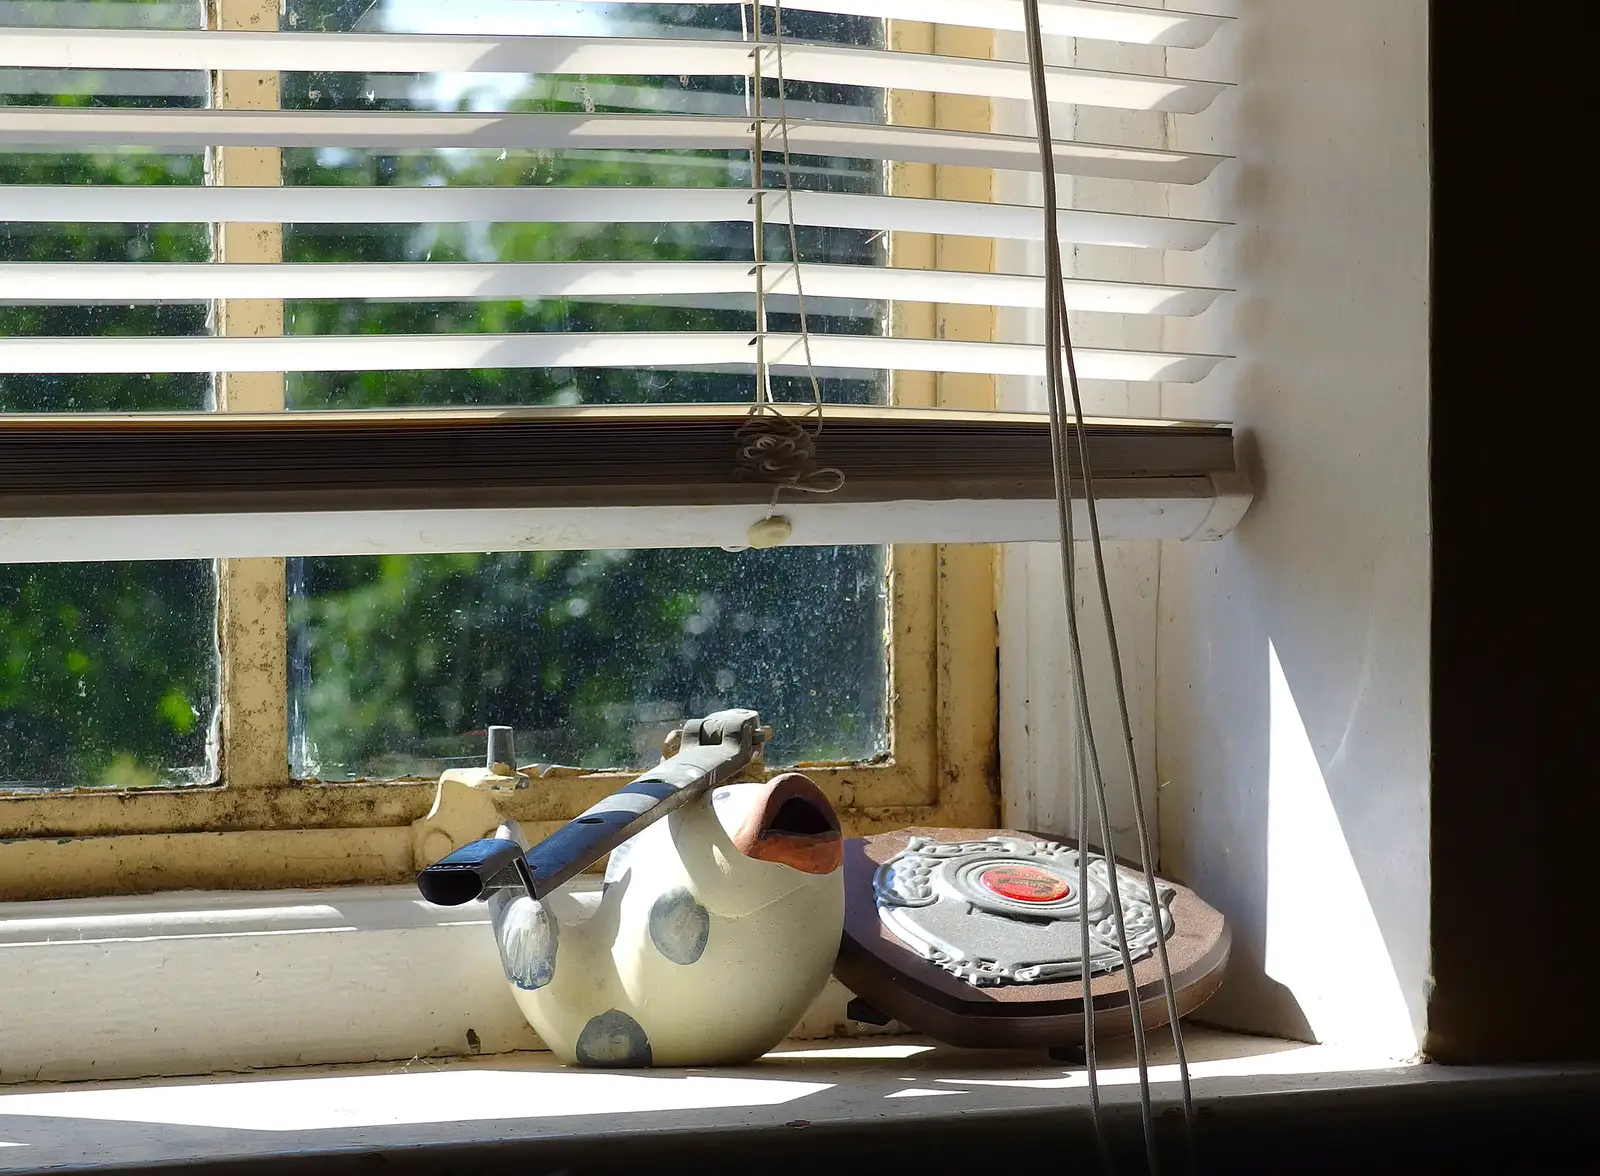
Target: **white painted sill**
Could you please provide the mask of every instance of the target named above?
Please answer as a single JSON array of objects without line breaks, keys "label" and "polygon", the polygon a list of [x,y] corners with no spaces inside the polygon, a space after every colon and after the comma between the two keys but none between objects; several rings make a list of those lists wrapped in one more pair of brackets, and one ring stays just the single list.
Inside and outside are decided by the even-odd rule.
[{"label": "white painted sill", "polygon": [[[446,909],[425,903],[412,885],[287,891],[170,893],[146,896],[0,904],[0,1088],[13,1083],[187,1075],[278,1067],[457,1057],[543,1049],[510,995],[481,903]],[[846,990],[832,981],[796,1030],[797,1037],[816,1038],[856,1033],[845,1016]],[[576,884],[598,888],[598,878]]]},{"label": "white painted sill", "polygon": [[[687,1170],[686,1155],[714,1156],[713,1170],[745,1170],[753,1153],[766,1171],[815,1170],[812,1148],[889,1149],[963,1142],[988,1154],[996,1139],[1017,1140],[1017,1132],[1065,1134],[1090,1156],[1086,1089],[1082,1071],[1044,1062],[1038,1052],[957,1051],[909,1037],[785,1046],[748,1067],[621,1073],[563,1069],[546,1053],[285,1070],[260,1075],[26,1086],[0,1089],[0,1174],[141,1169],[249,1172],[569,1170],[575,1154],[584,1160],[581,1171]],[[1424,1110],[1454,1104],[1457,1115],[1517,1097],[1525,1105],[1555,1093],[1569,1102],[1600,1090],[1600,1069],[1443,1070],[1434,1066],[1383,1066],[1377,1058],[1326,1047],[1194,1029],[1187,1035],[1197,1108],[1243,1111],[1245,1148],[1254,1125],[1361,1109],[1376,1123],[1396,1101]],[[1106,1120],[1127,1142],[1137,1140],[1137,1078],[1123,1041],[1104,1050],[1101,1091]],[[1176,1085],[1169,1046],[1151,1075],[1154,1101],[1164,1120],[1175,1114]],[[717,1169],[728,1148],[746,1153],[738,1168]]]},{"label": "white painted sill", "polygon": [[[750,1067],[634,1074],[563,1069],[539,1045],[511,999],[480,907],[435,908],[400,886],[312,891],[201,893],[9,904],[0,915],[0,1173],[91,1167],[107,1161],[174,1165],[218,1159],[263,1161],[355,1147],[369,1150],[567,1144],[637,1132],[676,1131],[679,1141],[826,1123],[830,1129],[961,1122],[968,1115],[1083,1115],[1087,1105],[1083,1071],[1029,1053],[953,1050],[904,1035],[787,1044]],[[1465,1081],[1462,1073],[1405,1065],[1378,1053],[1251,1037],[1193,1026],[1185,1034],[1201,1106],[1269,1093],[1329,1102],[1351,1091]],[[1137,1095],[1126,1041],[1102,1050],[1106,1106],[1127,1116]],[[817,1038],[863,1032],[843,1015],[848,992],[832,982],[796,1033]],[[1153,1094],[1169,1110],[1177,1094],[1169,1043],[1157,1034]],[[1510,1078],[1569,1081],[1571,1073],[1543,1070]],[[1508,1071],[1474,1077],[1504,1082]]]}]

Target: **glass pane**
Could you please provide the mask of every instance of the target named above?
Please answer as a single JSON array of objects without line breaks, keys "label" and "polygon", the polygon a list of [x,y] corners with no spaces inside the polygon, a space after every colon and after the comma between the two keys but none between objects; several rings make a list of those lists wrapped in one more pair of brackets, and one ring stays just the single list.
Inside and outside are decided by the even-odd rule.
[{"label": "glass pane", "polygon": [[[215,576],[208,561],[29,566],[0,563],[0,790],[166,786],[212,780],[218,668],[215,644]],[[211,256],[206,225],[28,224],[0,220],[0,262],[199,261]],[[0,374],[0,412],[190,410],[207,408],[212,393],[209,376],[158,374],[78,376]],[[204,74],[182,73],[0,69],[0,105],[203,107],[206,97]],[[106,148],[72,152],[48,149],[0,151],[0,184],[198,184],[205,181],[203,155]],[[209,331],[206,305],[36,305],[0,303],[0,336],[196,335]],[[192,28],[202,26],[201,4],[125,0],[15,1],[0,7],[0,22],[11,25]]]},{"label": "glass pane", "polygon": [[73,787],[152,787],[211,781],[217,702],[217,663],[214,620],[216,589],[211,563],[196,561],[0,566],[0,791]]},{"label": "glass pane", "polygon": [[[484,727],[502,722],[517,727],[520,758],[598,768],[654,763],[663,734],[685,718],[730,705],[755,706],[776,729],[770,760],[869,759],[887,752],[886,562],[884,548],[749,552],[672,550],[290,560],[291,768],[304,778],[432,776],[446,766],[481,762]],[[285,225],[285,261],[446,261],[741,260],[754,257],[749,224],[578,225],[526,223],[404,226]],[[451,150],[391,152],[311,149],[284,152],[286,185],[751,186],[749,152]],[[748,98],[740,78],[285,75],[283,104],[296,109],[643,111],[745,115]],[[629,370],[548,369],[445,372],[290,373],[286,391],[292,409],[428,405],[750,401],[755,391],[751,374]],[[754,296],[732,294],[698,299],[568,299],[443,303],[295,301],[286,306],[286,330],[299,334],[754,330]],[[733,6],[488,3],[463,6],[436,0],[387,0],[353,9],[334,0],[289,0],[285,19],[294,29],[740,38],[741,11]],[[792,114],[841,120],[881,118],[881,91],[791,83],[785,94]],[[794,156],[795,187],[848,192],[881,191],[882,167],[873,161]],[[798,228],[801,261],[881,265],[885,242],[868,231]],[[866,300],[807,299],[808,327],[820,333],[881,333],[886,307]],[[868,20],[790,11],[783,30],[793,40],[877,43],[882,25]],[[822,379],[825,400],[881,403],[886,388],[879,378]],[[790,257],[787,225],[770,225],[762,247],[769,260]],[[774,299],[770,330],[798,330],[797,306]],[[774,378],[778,399],[809,398],[805,380]],[[781,156],[767,155],[763,182],[782,188]],[[770,79],[762,97],[769,115],[777,106]]]},{"label": "glass pane", "polygon": [[736,553],[717,551],[561,552],[299,560],[291,616],[292,761],[297,776],[328,779],[435,775],[445,767],[481,763],[487,725],[514,725],[520,759],[595,768],[655,762],[665,733],[686,718],[737,705],[757,707],[777,731],[767,756],[774,762],[871,758],[884,752],[884,581],[878,548],[797,549]]}]

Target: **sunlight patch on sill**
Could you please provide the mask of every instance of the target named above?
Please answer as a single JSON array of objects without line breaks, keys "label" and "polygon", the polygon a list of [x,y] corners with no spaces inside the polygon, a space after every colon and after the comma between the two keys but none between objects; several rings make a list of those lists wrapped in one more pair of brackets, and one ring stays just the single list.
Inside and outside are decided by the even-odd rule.
[{"label": "sunlight patch on sill", "polygon": [[[564,1068],[547,1052],[522,1052],[450,1061],[289,1070],[254,1075],[62,1085],[0,1094],[0,1124],[12,1116],[278,1133],[571,1118],[589,1121],[597,1129],[630,1115],[781,1107],[831,1091],[867,1105],[889,1099],[951,1099],[961,1107],[985,1105],[996,1097],[1080,1100],[1087,1081],[1081,1067],[1045,1062],[1040,1051],[951,1049],[923,1039],[839,1041],[773,1051],[751,1066],[625,1073]],[[1373,1073],[1396,1068],[1393,1060],[1375,1053],[1252,1037],[1192,1025],[1185,1034],[1193,1074],[1202,1089],[1213,1079]],[[1104,1087],[1126,1087],[1138,1082],[1129,1040],[1102,1042],[1100,1080]],[[1151,1043],[1151,1081],[1168,1099],[1178,1080],[1169,1039],[1162,1045],[1159,1035]]]},{"label": "sunlight patch on sill", "polygon": [[[1293,1048],[1243,1053],[1235,1057],[1189,1061],[1192,1079],[1231,1077],[1291,1076],[1351,1073],[1393,1068],[1406,1064],[1380,1052],[1348,1050],[1332,1046],[1306,1044]],[[1038,1090],[1087,1089],[1087,1074],[1080,1070],[1047,1079],[1004,1079],[957,1077],[936,1078],[939,1083]],[[1102,1065],[1096,1073],[1102,1086],[1134,1085],[1140,1080],[1137,1067],[1128,1064]],[[1175,1062],[1149,1066],[1150,1083],[1178,1083],[1180,1075]],[[1170,1048],[1161,1052],[1171,1057]],[[1257,1037],[1245,1041],[1262,1042]]]},{"label": "sunlight patch on sill", "polygon": [[828,1060],[875,1059],[903,1059],[932,1051],[936,1047],[926,1044],[882,1044],[878,1045],[845,1045],[798,1049],[778,1049],[765,1056],[769,1060],[821,1059]]},{"label": "sunlight patch on sill", "polygon": [[468,1069],[187,1084],[151,1084],[0,1096],[0,1116],[29,1116],[254,1131],[287,1132],[577,1116],[596,1118],[652,1112],[776,1106],[826,1090],[832,1084],[746,1077],[666,1076],[498,1068]]}]

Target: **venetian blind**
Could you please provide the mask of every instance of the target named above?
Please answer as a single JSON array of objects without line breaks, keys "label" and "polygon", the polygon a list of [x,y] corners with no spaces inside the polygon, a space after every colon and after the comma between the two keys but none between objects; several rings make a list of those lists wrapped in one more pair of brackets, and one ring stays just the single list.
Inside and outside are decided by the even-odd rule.
[{"label": "venetian blind", "polygon": [[[350,388],[380,372],[617,372],[594,409],[596,384],[529,397],[504,411],[370,411],[327,397],[265,423],[240,414],[190,414],[165,421],[64,413],[52,402],[0,419],[0,506],[10,559],[115,558],[123,518],[168,518],[131,545],[141,557],[455,549],[456,544],[732,543],[770,498],[733,460],[741,412],[724,408],[646,410],[632,402],[774,400],[777,414],[814,422],[813,393],[825,400],[814,464],[844,475],[837,495],[784,494],[797,542],[980,541],[1050,537],[1047,425],[1023,414],[913,414],[893,409],[891,372],[1038,376],[1046,365],[1040,345],[897,336],[888,309],[897,303],[1043,308],[1040,277],[895,266],[882,244],[902,232],[1041,242],[1045,228],[1038,207],[898,194],[888,177],[903,163],[1037,171],[1033,137],[894,124],[888,93],[911,91],[1025,103],[1030,89],[1025,62],[893,50],[884,22],[911,19],[992,30],[1021,29],[1022,5],[1014,0],[727,0],[699,5],[500,3],[452,21],[407,20],[405,0],[391,0],[386,31],[299,22],[290,3],[274,26],[230,30],[186,5],[13,0],[0,11],[0,151],[207,157],[205,183],[11,183],[0,192],[0,222],[33,225],[289,225],[311,243],[354,227],[450,234],[442,256],[269,260],[49,260],[0,263],[0,301],[45,307],[278,300],[287,305],[511,303],[585,308],[569,331],[557,315],[459,331],[445,312],[402,329],[340,330],[338,313],[314,315],[316,330],[227,334],[14,334],[0,339],[0,379],[188,373],[316,373],[326,387]],[[1226,425],[1100,421],[1113,533],[1185,537],[1224,530],[1242,503]],[[1045,33],[1186,48],[1205,44],[1226,19],[1086,0],[1045,0]],[[1051,66],[1046,77],[1053,101],[1138,111],[1200,112],[1226,88],[1215,82]],[[1181,186],[1205,181],[1223,157],[1058,139],[1057,173]],[[1200,250],[1224,227],[1215,221],[1066,209],[1057,221],[1064,242],[1138,250]],[[1200,287],[1067,279],[1064,294],[1072,310],[1139,316],[1200,314],[1223,292]],[[1194,382],[1224,357],[1157,350],[1078,348],[1084,380]],[[281,151],[284,182],[234,182],[216,162],[241,147]],[[481,250],[484,226],[537,226],[585,247]],[[297,101],[219,103],[224,80],[267,79]],[[487,184],[457,159],[529,161]],[[354,154],[373,167],[337,166]]]}]

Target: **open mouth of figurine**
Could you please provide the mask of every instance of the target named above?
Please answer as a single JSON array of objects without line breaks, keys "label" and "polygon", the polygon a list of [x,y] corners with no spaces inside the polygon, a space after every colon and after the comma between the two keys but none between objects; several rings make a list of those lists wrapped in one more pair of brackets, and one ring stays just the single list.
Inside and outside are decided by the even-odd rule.
[{"label": "open mouth of figurine", "polygon": [[768,782],[768,794],[754,808],[734,839],[737,846],[746,857],[783,864],[806,873],[829,874],[842,864],[843,845],[841,830],[831,805],[815,783],[801,773],[785,773]]},{"label": "open mouth of figurine", "polygon": [[806,837],[831,835],[836,838],[840,831],[836,821],[812,802],[799,796],[794,796],[782,802],[777,811],[767,823],[761,834],[762,839],[778,836],[799,836]]}]

